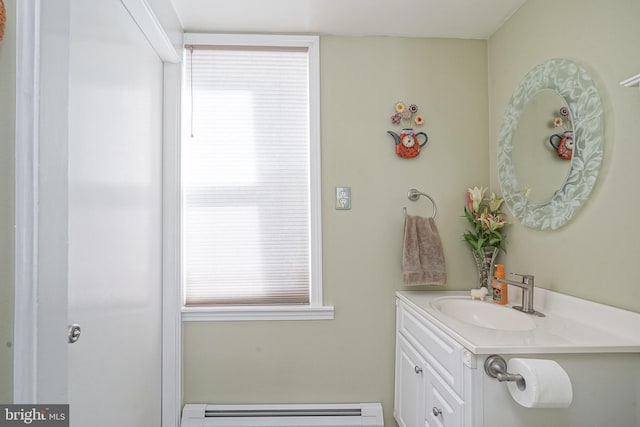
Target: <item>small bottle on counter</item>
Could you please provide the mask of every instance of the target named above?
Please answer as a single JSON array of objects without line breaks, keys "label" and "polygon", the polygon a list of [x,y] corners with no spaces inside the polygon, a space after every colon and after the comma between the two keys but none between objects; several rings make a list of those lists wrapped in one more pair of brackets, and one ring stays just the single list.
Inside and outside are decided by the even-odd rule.
[{"label": "small bottle on counter", "polygon": [[[506,304],[508,301],[508,285],[504,283],[499,282],[494,279],[492,282],[493,296],[493,302],[499,304]],[[494,277],[505,279],[504,265],[502,264],[495,264],[495,270]]]}]

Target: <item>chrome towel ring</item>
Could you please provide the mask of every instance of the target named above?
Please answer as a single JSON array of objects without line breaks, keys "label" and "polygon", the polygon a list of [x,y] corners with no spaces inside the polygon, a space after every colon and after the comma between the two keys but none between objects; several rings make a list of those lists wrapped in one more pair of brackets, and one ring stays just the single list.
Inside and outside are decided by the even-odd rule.
[{"label": "chrome towel ring", "polygon": [[[437,212],[437,208],[436,204],[434,200],[431,196],[416,189],[410,189],[407,194],[408,199],[412,201],[417,201],[421,195],[427,198],[431,201],[433,208],[433,212],[431,218],[435,219]],[[407,209],[406,207],[402,208],[404,209],[405,217],[407,214]]]}]

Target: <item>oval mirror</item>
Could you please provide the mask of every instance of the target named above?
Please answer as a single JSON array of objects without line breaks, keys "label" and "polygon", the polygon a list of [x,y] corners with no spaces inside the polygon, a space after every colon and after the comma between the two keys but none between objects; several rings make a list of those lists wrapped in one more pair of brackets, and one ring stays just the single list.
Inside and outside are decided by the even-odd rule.
[{"label": "oval mirror", "polygon": [[[568,112],[568,106],[562,97],[555,91],[544,89],[535,94],[529,102],[525,105],[513,137],[513,145],[512,160],[517,179],[524,190],[528,192],[528,201],[535,203],[543,203],[551,200],[557,190],[564,184],[569,170],[570,162],[558,155],[558,145],[564,135],[573,133],[573,127]],[[560,110],[567,113],[567,117],[562,117]]]},{"label": "oval mirror", "polygon": [[515,90],[505,112],[499,137],[497,165],[500,185],[506,205],[517,220],[524,225],[536,229],[556,229],[564,225],[586,201],[595,183],[602,159],[603,147],[604,117],[600,99],[596,86],[585,69],[574,62],[564,59],[552,59],[532,69]]}]

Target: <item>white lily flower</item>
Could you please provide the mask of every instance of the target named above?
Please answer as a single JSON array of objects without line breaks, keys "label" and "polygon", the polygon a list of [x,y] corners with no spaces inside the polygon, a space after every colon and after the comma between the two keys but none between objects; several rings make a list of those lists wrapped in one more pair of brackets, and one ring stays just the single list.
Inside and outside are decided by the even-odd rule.
[{"label": "white lily flower", "polygon": [[505,199],[499,198],[494,194],[496,193],[492,193],[491,196],[489,203],[489,207],[491,212],[497,212],[502,204],[504,200]]},{"label": "white lily flower", "polygon": [[478,212],[481,203],[484,197],[484,195],[488,188],[478,187],[474,187],[473,189],[469,188],[468,190],[468,195],[474,212]]}]

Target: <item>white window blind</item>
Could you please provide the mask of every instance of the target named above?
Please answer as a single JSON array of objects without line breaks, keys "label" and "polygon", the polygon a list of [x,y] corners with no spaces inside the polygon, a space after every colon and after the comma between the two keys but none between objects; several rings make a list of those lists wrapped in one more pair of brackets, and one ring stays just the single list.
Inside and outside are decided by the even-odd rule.
[{"label": "white window blind", "polygon": [[184,301],[186,306],[219,305],[269,305],[310,304],[311,286],[310,137],[309,60],[308,49],[295,47],[207,46],[186,46],[182,150],[183,246]]}]

